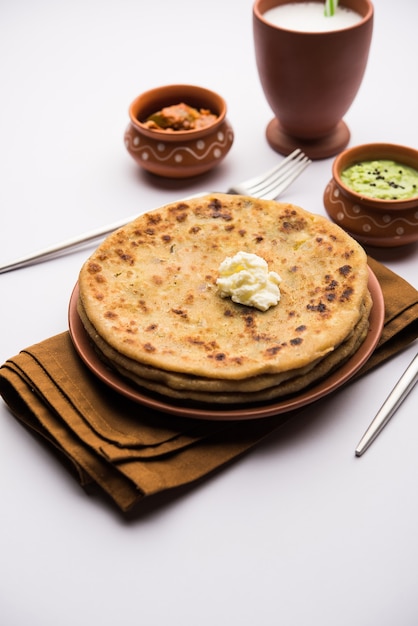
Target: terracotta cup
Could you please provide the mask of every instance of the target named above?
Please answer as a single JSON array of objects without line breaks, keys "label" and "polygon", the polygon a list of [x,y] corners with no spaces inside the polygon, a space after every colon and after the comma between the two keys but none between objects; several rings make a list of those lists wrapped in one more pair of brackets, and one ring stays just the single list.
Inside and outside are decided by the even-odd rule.
[{"label": "terracotta cup", "polygon": [[[290,30],[269,23],[263,16],[266,11],[281,4],[286,4],[290,0],[255,0],[253,7],[253,29],[256,63],[263,91],[275,117],[268,125],[266,132],[268,142],[275,151],[286,154],[298,147],[313,159],[327,158],[336,154],[348,144],[350,132],[342,118],[351,106],[361,84],[366,67],[372,35],[374,10],[370,0],[344,0],[339,4],[360,13],[361,18],[357,23],[344,29],[324,32],[302,32]],[[291,0],[299,3],[305,0]]]}]

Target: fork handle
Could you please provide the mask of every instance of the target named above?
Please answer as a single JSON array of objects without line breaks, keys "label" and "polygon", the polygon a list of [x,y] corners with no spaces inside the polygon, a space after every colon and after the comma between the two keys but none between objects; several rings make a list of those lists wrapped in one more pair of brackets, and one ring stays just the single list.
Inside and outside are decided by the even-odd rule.
[{"label": "fork handle", "polygon": [[28,266],[35,263],[58,257],[68,251],[73,250],[96,240],[123,226],[128,223],[129,219],[125,219],[89,232],[79,236],[63,241],[55,245],[38,251],[26,256],[20,258],[10,263],[6,264],[0,266],[0,274],[16,269]]},{"label": "fork handle", "polygon": [[[107,235],[137,218],[138,214],[118,221],[61,242],[52,246],[35,252],[15,260],[7,264],[0,265],[0,274],[8,272],[17,269],[29,266],[34,264],[61,256],[67,252],[87,245]],[[193,197],[204,195],[204,191],[196,194]],[[181,201],[189,200],[192,196],[186,198],[182,198]]]}]

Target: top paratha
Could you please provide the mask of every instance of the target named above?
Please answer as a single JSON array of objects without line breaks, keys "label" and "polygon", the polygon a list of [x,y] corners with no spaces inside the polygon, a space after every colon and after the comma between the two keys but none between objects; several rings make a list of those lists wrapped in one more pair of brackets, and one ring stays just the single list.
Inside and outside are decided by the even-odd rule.
[{"label": "top paratha", "polygon": [[[326,219],[292,205],[240,196],[215,194],[171,204],[143,215],[108,237],[82,267],[79,278],[80,297],[85,314],[99,336],[115,350],[135,361],[164,370],[217,379],[241,380],[250,376],[278,373],[303,367],[325,356],[346,339],[359,321],[367,289],[368,272],[365,252],[349,235]],[[270,269],[281,276],[281,302],[264,313],[220,297],[216,283],[220,262],[241,250],[254,253],[266,260]]]}]

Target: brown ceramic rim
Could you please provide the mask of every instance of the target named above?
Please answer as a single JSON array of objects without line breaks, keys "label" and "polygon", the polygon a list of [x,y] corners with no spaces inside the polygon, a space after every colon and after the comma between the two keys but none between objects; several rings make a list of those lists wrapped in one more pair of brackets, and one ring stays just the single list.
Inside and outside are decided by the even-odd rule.
[{"label": "brown ceramic rim", "polygon": [[338,155],[335,159],[332,166],[332,173],[335,181],[343,194],[347,197],[357,198],[359,204],[366,205],[377,209],[390,208],[394,210],[407,208],[414,204],[418,203],[418,195],[406,199],[392,200],[373,198],[359,194],[349,187],[344,184],[340,176],[341,172],[348,167],[363,160],[386,159],[390,159],[418,170],[418,151],[412,148],[396,144],[386,143],[369,143],[349,148]]},{"label": "brown ceramic rim", "polygon": [[[131,104],[129,108],[129,115],[132,125],[141,131],[141,133],[151,138],[164,140],[166,142],[178,141],[182,139],[191,140],[196,136],[203,136],[211,132],[224,121],[227,109],[225,100],[219,94],[206,88],[187,84],[175,84],[151,89],[139,95]],[[147,128],[141,121],[146,119],[149,115],[167,106],[177,104],[182,101],[191,106],[199,108],[206,108],[217,115],[216,122],[200,129],[177,131],[170,133]]]},{"label": "brown ceramic rim", "polygon": [[[256,17],[265,24],[271,27],[291,32],[303,34],[303,36],[308,35],[314,37],[319,35],[323,37],[327,35],[332,36],[333,33],[343,30],[349,30],[354,27],[357,27],[362,23],[370,19],[374,12],[374,8],[372,2],[369,0],[355,0],[354,5],[350,2],[349,7],[347,2],[341,2],[339,6],[342,7],[347,7],[358,12],[363,18],[355,24],[347,27],[343,29],[321,32],[295,31],[273,24],[264,18],[264,13],[270,9],[283,4],[287,4],[290,0],[256,0],[253,6],[253,11]],[[306,0],[293,0],[293,2],[300,3],[306,2]],[[323,2],[318,2],[318,4],[323,4]]]}]

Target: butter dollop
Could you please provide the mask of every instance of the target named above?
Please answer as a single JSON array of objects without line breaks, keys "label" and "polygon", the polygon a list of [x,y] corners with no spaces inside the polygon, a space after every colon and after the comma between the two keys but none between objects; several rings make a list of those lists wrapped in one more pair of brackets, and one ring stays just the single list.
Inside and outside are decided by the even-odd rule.
[{"label": "butter dollop", "polygon": [[226,257],[219,267],[219,276],[216,282],[220,289],[219,293],[222,298],[231,297],[232,301],[241,304],[254,307],[262,311],[266,311],[272,306],[278,305],[281,296],[279,286],[281,279],[276,272],[268,270],[268,264],[263,258],[255,254],[241,251],[231,257]]}]

